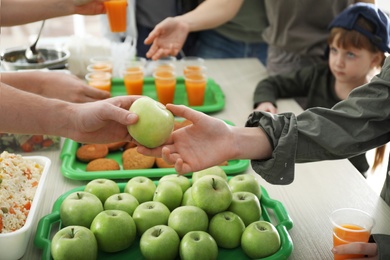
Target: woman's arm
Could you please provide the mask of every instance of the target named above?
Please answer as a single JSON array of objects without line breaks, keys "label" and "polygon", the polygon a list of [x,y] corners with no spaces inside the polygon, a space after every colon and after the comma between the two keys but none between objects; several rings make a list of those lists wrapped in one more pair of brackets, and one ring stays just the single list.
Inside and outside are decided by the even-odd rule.
[{"label": "woman's arm", "polygon": [[105,0],[2,0],[0,14],[1,12],[1,26],[14,26],[34,22],[51,18],[75,14],[90,15],[101,14],[105,12],[103,2]]},{"label": "woman's arm", "polygon": [[80,142],[99,142],[104,143],[118,141],[131,140],[126,126],[134,123],[138,120],[137,116],[127,111],[131,105],[138,97],[136,96],[127,96],[112,98],[100,101],[79,104],[66,102],[56,99],[51,99],[27,92],[19,90],[1,82],[0,89],[0,132],[4,132],[22,134],[46,134],[67,137]]}]

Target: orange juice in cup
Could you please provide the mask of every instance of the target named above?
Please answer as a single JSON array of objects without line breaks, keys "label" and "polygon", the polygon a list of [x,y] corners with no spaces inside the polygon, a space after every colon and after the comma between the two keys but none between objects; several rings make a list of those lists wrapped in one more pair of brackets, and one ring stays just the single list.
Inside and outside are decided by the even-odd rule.
[{"label": "orange juice in cup", "polygon": [[[374,219],[369,215],[363,211],[357,209],[343,208],[345,209],[340,209],[333,212],[330,218],[333,225],[333,242],[335,247],[336,246],[356,242],[368,242],[371,232],[371,230],[374,225]],[[364,257],[363,255],[351,254],[335,254],[334,257],[335,260],[347,259],[360,258]]]},{"label": "orange juice in cup", "polygon": [[93,71],[95,72],[91,72],[86,75],[85,78],[88,84],[89,85],[98,89],[110,92],[111,90],[111,74],[107,72],[97,71]]},{"label": "orange juice in cup", "polygon": [[144,77],[144,71],[142,67],[140,66],[136,66],[132,67],[129,67],[123,72],[124,82],[127,94],[130,95],[142,95],[143,91]]},{"label": "orange juice in cup", "polygon": [[197,72],[201,72],[205,73],[206,68],[204,65],[204,59],[199,57],[193,56],[186,56],[181,59],[181,61],[183,64],[183,74],[185,75],[188,73]]},{"label": "orange juice in cup", "polygon": [[126,30],[126,26],[127,20],[126,15],[127,17],[127,1],[125,0],[111,0],[103,2],[106,9],[111,32],[125,32]]},{"label": "orange juice in cup", "polygon": [[193,73],[188,73],[184,75],[185,84],[186,92],[187,92],[188,104],[190,106],[202,106],[204,103],[204,98],[206,89],[207,81],[207,77],[205,74],[192,72]]},{"label": "orange juice in cup", "polygon": [[165,105],[169,103],[173,103],[176,85],[176,76],[174,72],[170,70],[158,70],[153,73],[153,75],[155,82],[156,90],[157,94],[157,98],[159,102]]},{"label": "orange juice in cup", "polygon": [[113,65],[112,58],[108,56],[99,56],[97,57],[92,57],[90,60],[90,65],[87,66],[87,70],[90,72],[95,71],[102,71],[112,73]]}]

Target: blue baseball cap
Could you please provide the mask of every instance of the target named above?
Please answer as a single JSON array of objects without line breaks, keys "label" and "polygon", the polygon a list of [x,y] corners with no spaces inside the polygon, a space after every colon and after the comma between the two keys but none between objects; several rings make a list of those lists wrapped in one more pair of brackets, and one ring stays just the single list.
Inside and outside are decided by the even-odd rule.
[{"label": "blue baseball cap", "polygon": [[[355,30],[361,33],[367,37],[378,49],[384,52],[390,52],[390,22],[389,18],[386,14],[373,4],[367,3],[357,3],[348,7],[344,10],[337,16],[334,19],[329,26],[329,30],[335,27],[339,27],[343,28],[347,30]],[[374,25],[374,32],[371,32],[361,27],[356,23],[359,17],[362,17]]]}]

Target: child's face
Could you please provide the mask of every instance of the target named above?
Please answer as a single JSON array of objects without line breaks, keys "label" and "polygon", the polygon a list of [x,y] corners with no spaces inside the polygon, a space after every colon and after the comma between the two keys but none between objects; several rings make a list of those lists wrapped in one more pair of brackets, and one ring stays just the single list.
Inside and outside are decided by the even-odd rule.
[{"label": "child's face", "polygon": [[370,77],[373,71],[378,65],[378,55],[371,52],[365,49],[358,49],[353,47],[349,47],[345,49],[340,46],[335,44],[338,41],[336,36],[332,43],[329,47],[330,48],[329,59],[329,66],[333,74],[338,82],[349,83],[360,82]]}]

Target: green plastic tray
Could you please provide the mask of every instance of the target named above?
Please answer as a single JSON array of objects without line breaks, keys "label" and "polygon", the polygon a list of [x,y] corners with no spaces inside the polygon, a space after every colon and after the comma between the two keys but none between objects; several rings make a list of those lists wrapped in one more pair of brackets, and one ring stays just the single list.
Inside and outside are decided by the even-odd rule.
[{"label": "green plastic tray", "polygon": [[[261,220],[265,220],[271,222],[275,225],[281,239],[281,247],[276,253],[268,257],[261,259],[268,260],[276,260],[287,259],[290,255],[293,249],[293,243],[288,231],[293,227],[293,223],[282,203],[276,200],[271,199],[265,189],[262,187],[262,196],[261,200],[262,214]],[[52,259],[50,249],[52,235],[61,228],[61,223],[59,210],[62,202],[68,195],[76,191],[80,191],[84,190],[85,186],[81,186],[65,193],[58,198],[54,204],[51,213],[41,218],[38,224],[34,242],[37,247],[43,250],[42,259],[44,260],[48,260]],[[108,259],[115,260],[130,259],[134,260],[143,259],[142,255],[139,249],[139,239],[136,239],[132,246],[125,250],[117,253],[106,253],[99,251],[98,259]],[[218,259],[228,260],[249,259],[244,253],[240,247],[233,249],[225,249],[219,248]],[[275,216],[277,223],[273,223],[272,219],[271,219],[268,211],[272,211]],[[122,193],[126,184],[127,183],[117,183]]]},{"label": "green plastic tray", "polygon": [[[77,160],[76,155],[77,150],[81,144],[70,139],[65,139],[61,152],[60,157],[62,161],[61,170],[62,175],[70,179],[81,180],[90,180],[99,178],[120,179],[128,179],[137,176],[143,176],[153,178],[159,178],[165,175],[177,173],[174,168],[155,168],[145,169],[123,170],[122,165],[122,151],[111,152],[105,157],[116,160],[119,164],[121,168],[120,170],[110,171],[96,171],[90,172],[86,171],[86,163]],[[231,175],[240,173],[244,171],[249,167],[250,161],[248,160],[229,160],[228,165],[220,167],[225,171],[226,174]],[[233,125],[231,121],[223,120],[228,124]],[[193,174],[188,174],[185,176],[190,176]]]},{"label": "green plastic tray", "polygon": [[[209,78],[207,81],[206,92],[205,90],[204,106],[189,106],[195,110],[206,113],[211,113],[219,111],[223,109],[225,105],[225,97],[220,87],[213,79]],[[188,107],[187,94],[185,89],[184,78],[182,77],[177,77],[177,81],[174,100],[174,104],[187,105]],[[154,78],[152,77],[145,77],[144,80],[143,95],[148,96],[156,100],[157,100],[157,95],[155,87]],[[112,78],[112,86],[111,95],[114,96],[127,95],[125,88],[124,82],[122,78]]]}]

